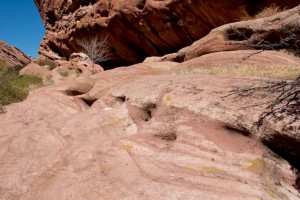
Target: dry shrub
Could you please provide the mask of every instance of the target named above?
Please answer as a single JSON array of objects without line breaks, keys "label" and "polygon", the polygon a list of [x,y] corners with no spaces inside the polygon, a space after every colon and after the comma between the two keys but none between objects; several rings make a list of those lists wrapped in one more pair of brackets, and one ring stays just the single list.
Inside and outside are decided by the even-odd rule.
[{"label": "dry shrub", "polygon": [[57,63],[55,61],[48,59],[44,59],[40,58],[36,60],[36,63],[41,66],[47,66],[47,69],[50,70],[51,70],[57,67]]},{"label": "dry shrub", "polygon": [[82,72],[78,69],[70,69],[72,70],[62,71],[58,73],[63,77],[78,77],[82,76]]},{"label": "dry shrub", "polygon": [[251,20],[258,19],[262,18],[269,17],[276,14],[281,12],[287,9],[285,8],[281,8],[275,4],[271,4],[270,6],[265,8],[261,11],[255,15],[254,16],[250,16],[248,15],[241,18],[241,21]]}]

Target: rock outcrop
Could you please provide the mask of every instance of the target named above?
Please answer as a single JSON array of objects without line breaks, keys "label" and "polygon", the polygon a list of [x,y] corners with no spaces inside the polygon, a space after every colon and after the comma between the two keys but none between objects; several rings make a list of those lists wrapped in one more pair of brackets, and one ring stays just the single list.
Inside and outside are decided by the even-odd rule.
[{"label": "rock outcrop", "polygon": [[72,53],[81,51],[79,47],[75,41],[83,37],[108,36],[111,47],[112,59],[103,65],[110,66],[133,64],[142,61],[145,57],[152,56],[163,55],[167,53],[174,52],[181,48],[186,46],[204,36],[212,29],[218,26],[239,20],[243,16],[254,13],[273,3],[278,3],[279,6],[289,8],[299,4],[300,0],[276,1],[270,1],[266,0],[258,1],[243,0],[231,1],[226,1],[220,0],[216,1],[182,0],[165,0],[161,1],[153,0],[132,0],[128,1],[112,0],[100,0],[96,1],[86,0],[34,0],[44,21],[47,30],[39,51],[41,55],[53,59],[59,59],[60,56],[69,57]]},{"label": "rock outcrop", "polygon": [[32,62],[32,63],[29,64],[20,70],[20,75],[24,75],[35,76],[39,77],[43,79],[49,78],[50,76],[50,71],[44,68],[43,68],[37,64]]},{"label": "rock outcrop", "polygon": [[[103,71],[103,69],[100,65],[96,64],[93,66],[92,62],[85,53],[74,53],[70,56],[69,61],[57,61],[59,62],[59,66],[53,70],[53,73],[62,72],[67,72],[71,70],[78,70],[78,72],[84,75],[89,75],[93,73],[97,73]],[[93,68],[94,66],[94,70]]]},{"label": "rock outcrop", "polygon": [[[6,107],[7,113],[0,115],[0,134],[1,138],[0,153],[1,160],[0,171],[1,199],[58,199],[62,200],[71,199],[137,199],[182,199],[197,200],[201,199],[218,200],[263,199],[300,200],[299,193],[294,187],[297,177],[289,163],[275,155],[260,141],[274,130],[279,134],[288,133],[280,123],[275,126],[271,126],[259,133],[255,127],[255,123],[264,106],[263,102],[267,102],[277,94],[256,94],[247,98],[226,97],[233,89],[264,84],[263,80],[255,78],[222,77],[218,76],[204,76],[200,74],[176,75],[166,73],[166,69],[172,70],[179,64],[174,62],[156,62],[138,64],[133,66],[105,71],[87,78],[81,77],[76,79],[72,78],[58,84],[32,91],[26,101]],[[268,142],[295,149],[299,148],[299,138],[294,137],[293,142],[276,137]],[[295,136],[299,128],[299,120],[292,123],[296,127]],[[248,107],[254,103],[260,106]],[[278,61],[285,58],[277,56]],[[300,156],[296,154],[295,161]]]},{"label": "rock outcrop", "polygon": [[[257,49],[262,51],[267,50],[287,50],[295,53],[299,52],[300,44],[300,38],[299,34],[300,30],[299,24],[300,16],[299,10],[300,6],[294,8],[277,14],[270,17],[253,20],[232,23],[221,26],[214,29],[207,35],[199,40],[196,41],[190,46],[183,48],[176,53],[168,54],[162,57],[151,58],[152,60],[161,61],[174,61],[181,62],[200,57],[204,55],[219,52]],[[150,59],[148,57],[146,61]]]},{"label": "rock outcrop", "polygon": [[15,47],[12,47],[8,45],[4,42],[0,40],[0,60],[1,60],[5,61],[5,65],[7,66],[20,65],[26,65],[32,62],[32,58],[31,58],[22,52],[22,51]]}]

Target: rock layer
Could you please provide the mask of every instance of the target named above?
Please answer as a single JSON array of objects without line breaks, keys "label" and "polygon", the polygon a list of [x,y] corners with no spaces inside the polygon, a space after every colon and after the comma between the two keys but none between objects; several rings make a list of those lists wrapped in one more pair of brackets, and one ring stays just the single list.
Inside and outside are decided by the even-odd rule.
[{"label": "rock layer", "polygon": [[31,58],[22,52],[22,51],[15,47],[11,47],[2,41],[0,39],[0,60],[1,60],[5,61],[5,65],[8,66],[19,65],[23,65],[23,66],[28,64],[33,61],[32,60]]},{"label": "rock layer", "polygon": [[[150,0],[138,0],[124,1],[114,0],[110,1],[106,0],[93,1],[83,0],[72,0],[68,1],[58,0],[34,0],[44,21],[47,30],[39,51],[41,55],[53,59],[57,59],[61,56],[69,57],[74,52],[81,51],[75,41],[83,37],[108,36],[111,46],[112,59],[105,64],[108,65],[126,65],[136,63],[149,56],[163,55],[177,50],[192,43],[207,34],[211,29],[224,24],[235,21],[248,14],[254,13],[265,7],[271,5],[270,1],[252,1],[240,0],[232,2],[220,0],[216,1],[180,0],[166,0],[162,1]],[[283,7],[289,7],[298,5],[300,1],[290,0],[285,2],[279,1],[272,1]]]}]

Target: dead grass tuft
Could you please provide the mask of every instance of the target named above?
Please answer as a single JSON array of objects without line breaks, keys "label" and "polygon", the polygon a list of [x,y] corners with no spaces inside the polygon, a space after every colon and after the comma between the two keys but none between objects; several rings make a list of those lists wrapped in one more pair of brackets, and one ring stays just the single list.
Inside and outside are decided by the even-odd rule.
[{"label": "dead grass tuft", "polygon": [[224,76],[243,77],[250,77],[267,78],[271,78],[285,80],[292,80],[296,78],[300,75],[300,66],[298,65],[280,66],[282,65],[274,66],[276,65],[270,66],[248,65],[223,65],[219,66],[209,67],[204,67],[194,68],[190,66],[183,68],[177,68],[166,72],[163,74],[176,75],[220,75]]},{"label": "dead grass tuft", "polygon": [[281,12],[287,9],[285,8],[281,8],[275,4],[271,4],[270,6],[265,8],[261,11],[255,15],[254,16],[250,16],[248,15],[241,18],[241,21],[245,21],[250,20],[258,19],[262,18],[269,17],[276,14]]}]

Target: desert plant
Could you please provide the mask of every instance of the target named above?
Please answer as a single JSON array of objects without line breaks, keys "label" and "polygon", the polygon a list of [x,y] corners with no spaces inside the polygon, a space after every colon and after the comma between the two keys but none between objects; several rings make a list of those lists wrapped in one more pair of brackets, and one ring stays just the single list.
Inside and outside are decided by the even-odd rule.
[{"label": "desert plant", "polygon": [[68,77],[69,72],[67,71],[62,71],[58,73],[63,77]]},{"label": "desert plant", "polygon": [[72,70],[64,71],[59,72],[59,74],[63,77],[78,77],[82,75],[81,71],[78,69],[70,69]]},{"label": "desert plant", "polygon": [[40,78],[32,76],[23,75],[19,75],[19,72],[22,67],[17,65],[12,67],[4,68],[0,69],[0,112],[4,112],[4,110],[3,106],[13,103],[18,102],[23,100],[27,97],[28,93],[28,89],[33,85],[40,85],[42,84],[42,80]]},{"label": "desert plant", "polygon": [[[227,96],[235,95],[239,97],[246,98],[251,96],[255,93],[260,92],[264,92],[272,94],[277,93],[279,94],[275,99],[268,102],[267,111],[261,114],[257,123],[258,126],[261,126],[266,118],[270,116],[277,120],[281,120],[287,116],[291,117],[295,121],[300,119],[300,74],[296,79],[292,81],[282,81],[278,82],[274,81],[264,81],[262,86],[255,86],[251,87],[239,88],[232,90],[229,94],[223,97],[229,97]],[[248,107],[262,105],[265,103],[260,104],[255,104],[247,106]]]},{"label": "desert plant", "polygon": [[48,59],[44,59],[40,58],[36,60],[36,63],[41,66],[48,66],[48,70],[51,70],[57,67],[57,63],[55,61]]},{"label": "desert plant", "polygon": [[214,66],[210,66],[192,67],[190,64],[186,67],[177,67],[173,69],[167,70],[162,72],[162,74],[167,75],[218,75],[224,76],[247,77],[252,77],[271,78],[283,80],[292,80],[296,78],[300,72],[300,65],[269,65],[269,66],[238,63],[231,63],[233,64],[218,65]]},{"label": "desert plant", "polygon": [[262,124],[264,119],[269,116],[273,116],[276,119],[281,119],[285,116],[283,115],[286,114],[289,116],[294,117],[294,121],[299,120],[300,118],[300,75],[293,81],[283,81],[278,83],[274,83],[270,86],[267,87],[271,88],[276,91],[280,91],[280,93],[276,98],[276,99],[272,101],[268,107],[268,111],[262,114],[258,122],[258,126]]},{"label": "desert plant", "polygon": [[264,8],[264,9],[253,16],[251,16],[247,15],[242,17],[241,20],[243,21],[257,19],[267,17],[269,17],[276,14],[281,12],[287,9],[285,8],[281,8],[275,4],[272,4],[268,7]]},{"label": "desert plant", "polygon": [[100,63],[111,59],[110,48],[107,37],[101,37],[103,38],[96,36],[92,36],[90,37],[86,37],[78,39],[76,42],[82,49],[81,51],[86,54],[89,58],[92,64],[92,73],[94,73],[94,67],[95,63]]},{"label": "desert plant", "polygon": [[[247,98],[250,90],[250,95],[256,91],[267,90],[273,92],[280,92],[279,96],[271,102],[269,106],[267,107],[268,111],[262,114],[258,123],[260,126],[264,119],[269,116],[272,116],[278,119],[283,116],[282,113],[284,113],[290,116],[294,116],[294,120],[298,120],[300,115],[300,75],[299,71],[295,71],[294,75],[296,80],[292,81],[273,82],[264,87],[256,87],[244,90],[238,91],[234,91]],[[246,41],[245,45],[262,51],[256,51],[259,53],[265,50],[279,50],[286,49],[294,52],[294,54],[299,54],[299,46],[300,38],[299,33],[300,29],[299,25],[289,25],[291,26],[279,27],[273,32],[280,36],[268,38],[268,34],[263,35],[259,36],[253,36],[249,37],[244,32],[233,27],[231,27],[230,32],[236,36],[238,36],[239,40],[243,40]],[[242,61],[249,58],[257,53],[252,53],[245,57]]]},{"label": "desert plant", "polygon": [[2,70],[6,65],[6,61],[4,60],[0,60],[0,70]]},{"label": "desert plant", "polygon": [[62,59],[61,60],[65,61],[69,60],[64,56],[60,58]]}]

